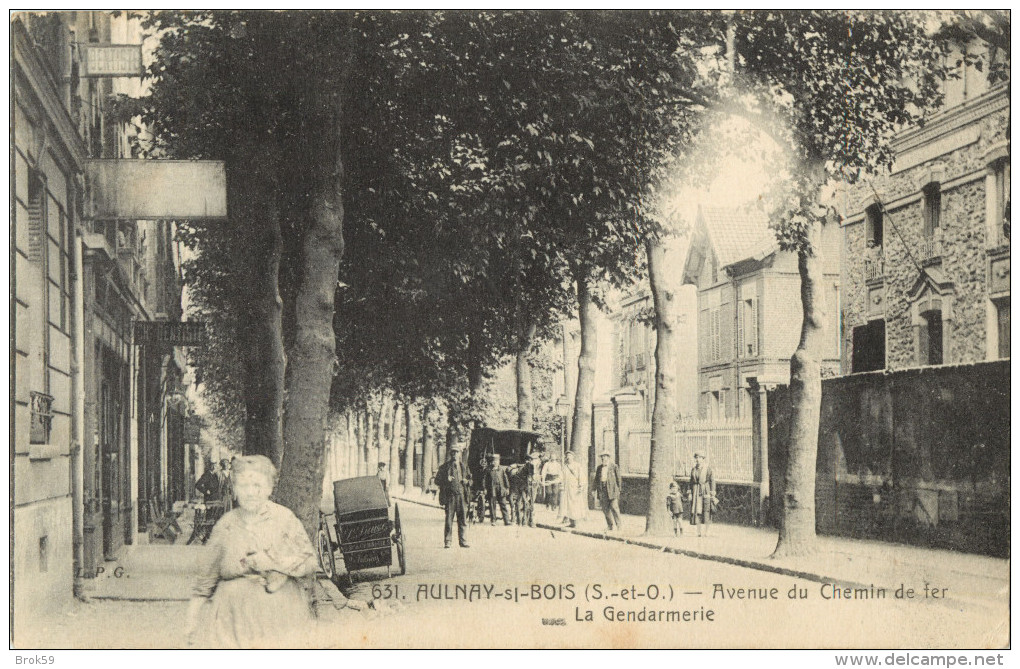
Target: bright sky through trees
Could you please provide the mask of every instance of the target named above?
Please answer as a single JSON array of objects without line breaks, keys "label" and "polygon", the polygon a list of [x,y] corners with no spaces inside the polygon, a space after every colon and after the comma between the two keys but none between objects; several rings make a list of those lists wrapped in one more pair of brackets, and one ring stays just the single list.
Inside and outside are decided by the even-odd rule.
[{"label": "bright sky through trees", "polygon": [[693,227],[698,206],[740,207],[749,205],[762,198],[788,175],[782,149],[765,133],[755,129],[747,120],[730,117],[706,133],[699,162],[705,165],[705,173],[697,175],[696,180],[701,183],[680,183],[674,196],[670,198],[665,210],[674,211],[677,217],[688,226]]}]

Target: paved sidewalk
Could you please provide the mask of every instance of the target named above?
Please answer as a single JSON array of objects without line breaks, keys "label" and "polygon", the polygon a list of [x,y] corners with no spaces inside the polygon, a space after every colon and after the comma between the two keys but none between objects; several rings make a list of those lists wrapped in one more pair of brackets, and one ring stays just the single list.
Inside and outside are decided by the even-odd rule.
[{"label": "paved sidewalk", "polygon": [[[717,561],[817,582],[831,582],[848,587],[884,587],[891,596],[901,585],[914,589],[916,598],[925,599],[924,588],[947,588],[940,593],[947,604],[984,607],[1008,617],[1009,595],[1009,560],[958,552],[867,540],[819,536],[819,552],[810,556],[775,559],[770,557],[778,538],[778,530],[716,523],[711,526],[711,537],[697,537],[694,527],[685,524],[681,537],[644,537],[645,521],[644,516],[622,515],[622,530],[607,532],[602,510],[589,510],[586,518],[579,520],[576,529],[566,528],[543,504],[537,504],[535,512],[536,527],[558,531],[570,532],[605,540],[619,541],[660,551],[667,551],[696,558]],[[423,495],[416,489],[398,499],[438,506],[433,497]]]},{"label": "paved sidewalk", "polygon": [[[186,545],[191,533],[194,510],[188,507],[178,519],[183,531],[173,544],[163,540],[152,543],[123,546],[116,560],[103,562],[101,573],[95,578],[83,581],[83,594],[85,599],[93,601],[148,602],[186,602],[191,598],[192,590],[200,570],[208,555],[208,548],[198,543]],[[323,577],[315,580],[314,598],[321,618],[328,620],[333,618],[339,610],[348,608],[352,611],[361,611],[368,607],[371,599],[369,585],[357,584],[348,594],[355,599],[349,600],[330,582]]]},{"label": "paved sidewalk", "polygon": [[[915,590],[917,599],[924,599],[925,586],[939,588],[945,603],[955,606],[980,606],[1001,614],[1008,620],[1009,588],[1009,560],[892,543],[833,537],[819,537],[820,550],[815,555],[780,559],[769,557],[777,542],[777,530],[713,523],[711,536],[698,538],[688,524],[680,537],[643,537],[645,518],[624,514],[622,531],[606,532],[602,511],[591,509],[575,530],[564,527],[544,505],[536,505],[536,526],[552,531],[570,532],[603,540],[617,541],[701,559],[711,560],[818,582],[831,582],[850,587],[885,587],[891,595],[901,585]],[[189,529],[186,515],[181,517],[186,533],[173,544],[126,545],[118,560],[104,564],[104,573],[86,583],[88,598],[136,601],[187,601],[205,547],[184,545]],[[434,498],[415,489],[395,498],[439,508]]]},{"label": "paved sidewalk", "polygon": [[135,601],[188,601],[206,549],[200,544],[186,545],[192,529],[193,508],[186,508],[178,519],[183,531],[172,545],[164,540],[122,546],[116,560],[107,561],[100,565],[102,572],[92,579],[83,579],[83,593],[87,599]]}]

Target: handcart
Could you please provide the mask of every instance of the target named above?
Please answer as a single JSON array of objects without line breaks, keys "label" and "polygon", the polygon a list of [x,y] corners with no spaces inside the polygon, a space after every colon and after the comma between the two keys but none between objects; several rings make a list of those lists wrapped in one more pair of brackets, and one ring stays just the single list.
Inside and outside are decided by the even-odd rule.
[{"label": "handcart", "polygon": [[334,512],[321,512],[316,544],[321,568],[332,581],[338,579],[337,556],[343,563],[343,578],[348,586],[353,585],[352,571],[386,567],[388,577],[392,575],[393,555],[395,550],[400,575],[406,574],[405,546],[398,505],[394,504],[392,521],[389,514],[389,500],[381,480],[376,475],[333,481]]}]

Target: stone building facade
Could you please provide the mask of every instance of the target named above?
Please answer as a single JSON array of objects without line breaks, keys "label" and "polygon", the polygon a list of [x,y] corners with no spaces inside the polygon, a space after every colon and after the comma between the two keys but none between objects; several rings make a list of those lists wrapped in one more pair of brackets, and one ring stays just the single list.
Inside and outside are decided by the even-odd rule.
[{"label": "stone building facade", "polygon": [[843,366],[847,373],[982,361],[1009,357],[1010,290],[1009,285],[1009,109],[1008,84],[978,86],[979,73],[969,68],[962,81],[971,83],[969,90],[956,79],[947,93],[948,106],[922,126],[903,130],[893,141],[898,156],[889,174],[848,188],[844,196],[842,292]]},{"label": "stone building facade", "polygon": [[13,598],[17,626],[30,614],[42,614],[86,590],[106,558],[114,557],[124,545],[146,540],[146,491],[153,490],[163,502],[188,491],[183,422],[186,409],[181,391],[183,360],[175,349],[146,350],[133,344],[133,321],[180,320],[179,266],[170,223],[151,221],[93,221],[88,218],[91,191],[87,176],[89,160],[131,158],[127,127],[107,113],[110,94],[124,91],[124,80],[85,77],[84,53],[89,45],[139,43],[141,29],[126,16],[97,11],[16,13],[11,19],[12,59],[11,227],[10,231],[13,412],[12,448]]}]

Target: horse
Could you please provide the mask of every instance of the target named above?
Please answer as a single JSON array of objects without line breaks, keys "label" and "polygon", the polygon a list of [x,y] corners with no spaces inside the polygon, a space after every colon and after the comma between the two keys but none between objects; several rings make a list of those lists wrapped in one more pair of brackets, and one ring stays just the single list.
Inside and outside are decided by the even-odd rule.
[{"label": "horse", "polygon": [[537,491],[536,468],[531,460],[525,463],[513,465],[508,469],[508,475],[510,487],[510,498],[513,520],[519,525],[534,526],[534,501]]}]

